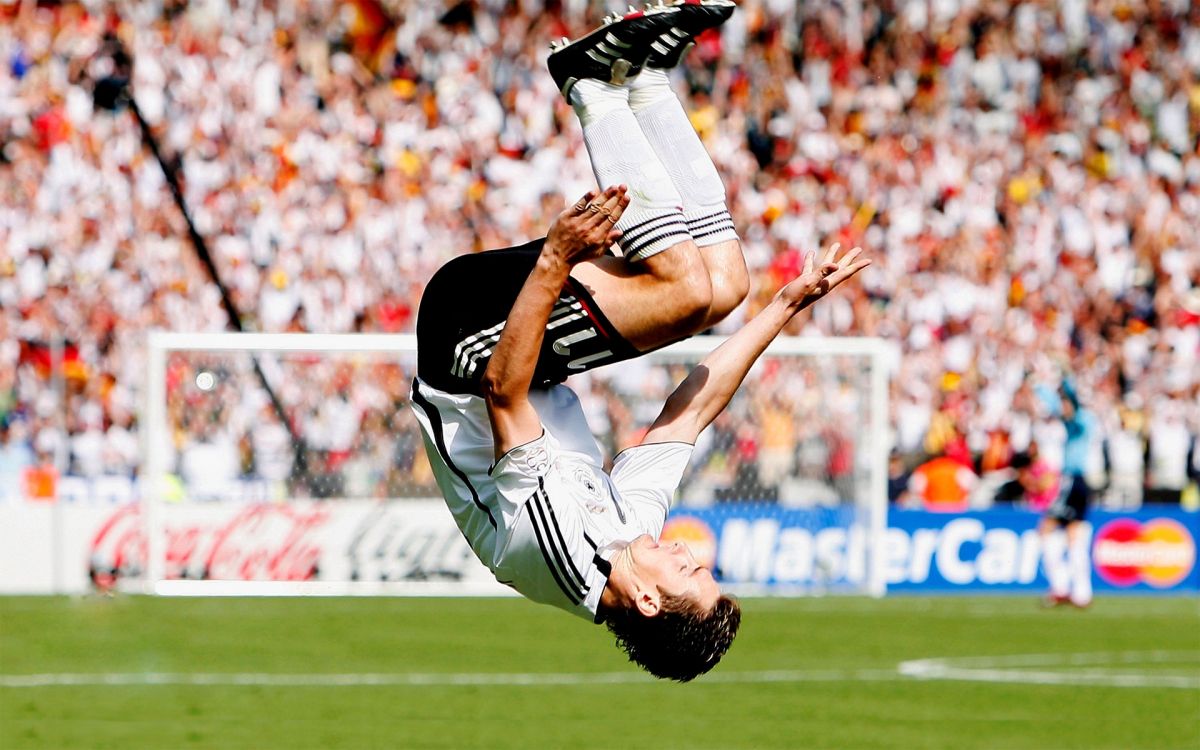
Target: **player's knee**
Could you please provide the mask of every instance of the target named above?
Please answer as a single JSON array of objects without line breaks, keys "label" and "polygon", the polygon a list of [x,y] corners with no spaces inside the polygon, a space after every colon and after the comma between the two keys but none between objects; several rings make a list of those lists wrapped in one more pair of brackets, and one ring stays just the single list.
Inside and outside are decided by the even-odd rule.
[{"label": "player's knee", "polygon": [[666,251],[645,260],[645,269],[663,285],[660,293],[664,314],[668,311],[674,334],[682,336],[691,335],[707,327],[714,299],[714,285],[699,249],[689,240],[674,245]]},{"label": "player's knee", "polygon": [[710,318],[712,324],[725,318],[745,300],[749,291],[749,278],[748,271],[739,251],[737,255],[738,262],[723,270],[719,277],[715,273],[711,280],[712,290],[712,301],[710,311]]},{"label": "player's knee", "polygon": [[682,312],[682,318],[687,328],[696,329],[704,326],[710,315],[714,299],[714,289],[710,278],[707,273],[701,272],[688,275],[678,287],[679,301]]}]

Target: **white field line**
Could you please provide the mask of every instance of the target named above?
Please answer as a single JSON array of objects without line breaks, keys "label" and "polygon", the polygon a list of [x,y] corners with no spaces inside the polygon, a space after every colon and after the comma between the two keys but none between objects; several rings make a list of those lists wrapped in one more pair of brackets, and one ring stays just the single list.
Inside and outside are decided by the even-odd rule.
[{"label": "white field line", "polygon": [[[350,673],[332,674],[236,673],[52,673],[17,675],[0,675],[0,688],[25,688],[71,686],[251,686],[284,687],[445,686],[581,686],[607,684],[654,683],[654,678],[637,671],[590,673]],[[903,678],[896,670],[774,670],[749,672],[717,672],[701,679],[706,683],[776,683],[898,680]]]},{"label": "white field line", "polygon": [[[1200,670],[1188,669],[1186,674],[1125,671],[1126,667],[1149,663],[1191,665],[1200,663],[1200,652],[1141,651],[1127,652],[1065,654],[1038,654],[988,657],[938,658],[904,661],[898,667],[898,673],[917,679],[969,681],[1047,685],[1061,685],[1145,688],[1200,689]],[[1106,665],[1123,670],[1118,672],[1104,669],[1073,669],[1069,671],[1036,671],[1019,667],[1072,667]]]},{"label": "white field line", "polygon": [[1021,670],[977,669],[956,668],[930,660],[920,660],[901,664],[901,673],[918,679],[1049,685],[1097,686],[1132,688],[1153,688],[1200,689],[1200,678],[1176,675],[1163,675],[1112,673],[1096,670],[1081,672],[1045,672]]},{"label": "white field line", "polygon": [[1072,666],[1161,663],[1188,664],[1200,664],[1200,651],[1147,650],[1143,651],[1060,653],[963,657],[923,660],[942,662],[963,668],[1063,666]]},{"label": "white field line", "polygon": [[[1131,651],[1105,653],[1039,654],[941,659],[921,659],[902,662],[893,669],[840,669],[739,671],[719,671],[701,678],[702,683],[741,684],[825,682],[867,682],[917,679],[1135,688],[1200,689],[1200,670],[1188,670],[1189,674],[1126,671],[1132,666],[1151,663],[1200,664],[1200,652]],[[234,686],[297,687],[454,686],[587,686],[591,685],[653,683],[653,678],[633,670],[620,672],[584,673],[329,673],[292,674],[284,673],[53,673],[0,675],[0,688],[26,688],[72,686]],[[1033,671],[1016,667],[1115,667],[1123,671],[1094,668],[1065,671]]]}]

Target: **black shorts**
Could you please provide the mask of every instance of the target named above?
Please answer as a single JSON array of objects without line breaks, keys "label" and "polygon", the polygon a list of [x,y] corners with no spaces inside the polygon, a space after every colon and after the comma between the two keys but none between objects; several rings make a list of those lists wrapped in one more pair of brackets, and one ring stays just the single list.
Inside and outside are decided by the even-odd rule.
[{"label": "black shorts", "polygon": [[[453,393],[480,394],[479,384],[514,301],[536,262],[544,242],[543,237],[521,246],[461,256],[449,261],[434,274],[422,296],[417,319],[417,371],[420,378],[434,388]],[[569,375],[636,356],[640,353],[621,336],[602,313],[584,286],[572,278],[566,284],[550,317],[534,375],[532,387],[544,387],[563,382]]]},{"label": "black shorts", "polygon": [[1091,494],[1091,489],[1082,475],[1064,476],[1064,486],[1058,498],[1046,509],[1046,516],[1064,525],[1073,522],[1080,522],[1086,520],[1087,512]]}]

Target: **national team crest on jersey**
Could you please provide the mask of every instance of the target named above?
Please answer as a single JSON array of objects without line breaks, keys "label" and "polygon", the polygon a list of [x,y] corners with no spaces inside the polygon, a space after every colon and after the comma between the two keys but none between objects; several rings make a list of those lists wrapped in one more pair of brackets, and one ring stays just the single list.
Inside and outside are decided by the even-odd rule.
[{"label": "national team crest on jersey", "polygon": [[608,507],[604,501],[602,493],[594,475],[586,467],[580,466],[573,471],[574,484],[582,491],[585,508],[592,514],[601,514],[607,511]]}]

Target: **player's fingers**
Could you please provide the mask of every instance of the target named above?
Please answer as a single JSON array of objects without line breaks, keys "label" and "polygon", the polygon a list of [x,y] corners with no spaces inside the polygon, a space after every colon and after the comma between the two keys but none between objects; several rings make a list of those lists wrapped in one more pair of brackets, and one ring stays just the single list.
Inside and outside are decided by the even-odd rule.
[{"label": "player's fingers", "polygon": [[840,242],[834,242],[829,248],[825,255],[823,262],[826,263],[834,262],[838,251],[840,248]]},{"label": "player's fingers", "polygon": [[595,191],[589,190],[584,195],[573,207],[573,211],[576,213],[583,213],[586,209],[588,205],[596,195]]},{"label": "player's fingers", "polygon": [[619,186],[614,185],[605,189],[598,194],[593,194],[592,200],[590,201],[591,205],[601,205],[619,193]]},{"label": "player's fingers", "polygon": [[626,192],[622,191],[619,196],[619,199],[616,206],[610,214],[610,220],[615,225],[617,221],[619,221],[624,211],[630,205],[631,198]]},{"label": "player's fingers", "polygon": [[603,200],[603,195],[589,203],[587,209],[581,217],[583,231],[588,232],[592,232],[604,222],[605,211]]},{"label": "player's fingers", "polygon": [[836,263],[827,262],[822,264],[820,271],[820,275],[823,277],[827,277],[839,270],[839,265]]},{"label": "player's fingers", "polygon": [[846,268],[841,269],[835,274],[829,278],[832,286],[835,286],[852,277],[864,268],[872,264],[870,259],[863,259]]},{"label": "player's fingers", "polygon": [[841,258],[838,262],[838,267],[845,268],[852,264],[859,255],[863,252],[861,247],[855,247]]},{"label": "player's fingers", "polygon": [[813,272],[813,268],[815,255],[815,251],[809,251],[805,253],[802,275],[807,275]]},{"label": "player's fingers", "polygon": [[606,209],[611,213],[613,211],[624,202],[627,206],[629,200],[626,192],[624,191],[622,185],[622,189],[617,190],[610,196],[606,200],[604,204]]},{"label": "player's fingers", "polygon": [[605,192],[603,196],[592,204],[595,208],[595,214],[589,218],[589,222],[592,227],[602,227],[606,229],[616,222],[612,218],[612,214],[620,204],[623,195],[615,186]]},{"label": "player's fingers", "polygon": [[618,221],[619,221],[623,211],[623,207],[617,202],[605,215],[606,222],[605,227],[608,228],[614,227]]}]

